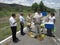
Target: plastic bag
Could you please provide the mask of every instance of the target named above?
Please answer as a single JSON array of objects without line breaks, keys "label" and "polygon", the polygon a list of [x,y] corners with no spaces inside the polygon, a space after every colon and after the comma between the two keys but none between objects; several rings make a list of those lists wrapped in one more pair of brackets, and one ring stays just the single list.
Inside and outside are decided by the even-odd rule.
[{"label": "plastic bag", "polygon": [[56,32],[56,27],[54,27],[54,30],[53,28],[52,32]]},{"label": "plastic bag", "polygon": [[40,27],[44,28],[45,26],[45,24],[41,24]]}]

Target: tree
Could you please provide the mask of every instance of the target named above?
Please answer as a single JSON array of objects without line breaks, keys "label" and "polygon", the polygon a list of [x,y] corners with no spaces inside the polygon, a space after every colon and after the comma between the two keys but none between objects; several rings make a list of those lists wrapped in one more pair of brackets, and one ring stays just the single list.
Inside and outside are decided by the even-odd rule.
[{"label": "tree", "polygon": [[38,9],[38,6],[40,6],[36,3],[35,2],[32,6],[32,11],[33,9],[35,13]]},{"label": "tree", "polygon": [[41,1],[39,5],[39,9],[42,13],[43,11],[50,12],[55,12],[55,9],[50,8],[44,5],[45,4]]},{"label": "tree", "polygon": [[39,11],[44,12],[42,11],[51,12],[55,12],[55,9],[50,8],[44,5],[45,4],[41,1],[39,5],[36,3],[35,2],[32,6],[32,9],[35,11]]},{"label": "tree", "polygon": [[39,5],[39,9],[41,12],[46,10],[46,8],[43,2],[41,1]]}]

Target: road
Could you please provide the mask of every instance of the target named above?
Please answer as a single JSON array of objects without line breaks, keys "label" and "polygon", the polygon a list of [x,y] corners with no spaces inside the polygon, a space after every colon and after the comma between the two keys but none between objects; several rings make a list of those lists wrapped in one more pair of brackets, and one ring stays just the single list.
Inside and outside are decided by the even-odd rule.
[{"label": "road", "polygon": [[28,35],[22,36],[19,35],[18,38],[19,36],[20,42],[16,43],[14,43],[11,41],[10,45],[54,45],[52,44],[56,45],[56,43],[54,41],[54,39],[53,41],[51,37],[47,37],[47,35],[43,41],[41,41],[39,40],[34,38],[30,38]]}]

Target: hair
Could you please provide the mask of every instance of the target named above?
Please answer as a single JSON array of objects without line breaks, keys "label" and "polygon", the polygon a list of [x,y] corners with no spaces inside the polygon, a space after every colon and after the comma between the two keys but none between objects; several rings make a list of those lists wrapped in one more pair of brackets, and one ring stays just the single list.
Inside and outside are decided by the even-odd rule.
[{"label": "hair", "polygon": [[17,16],[14,14],[12,14],[12,17]]},{"label": "hair", "polygon": [[55,16],[54,12],[53,14],[52,12],[51,15]]},{"label": "hair", "polygon": [[19,14],[22,16],[23,16],[23,13]]},{"label": "hair", "polygon": [[31,13],[27,14],[30,15],[30,14]]}]

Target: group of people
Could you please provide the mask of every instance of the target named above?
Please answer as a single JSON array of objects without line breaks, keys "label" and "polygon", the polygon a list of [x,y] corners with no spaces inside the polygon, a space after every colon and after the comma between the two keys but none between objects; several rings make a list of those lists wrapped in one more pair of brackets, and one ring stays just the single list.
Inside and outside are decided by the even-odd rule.
[{"label": "group of people", "polygon": [[[32,14],[27,15],[26,19],[24,18],[24,14],[22,12],[19,17],[20,23],[20,27],[21,35],[23,35],[24,37],[25,34],[23,30],[24,28],[24,24],[28,23],[27,24],[27,27],[29,31],[30,33],[31,31],[31,25],[33,22],[35,26],[37,31],[36,35],[39,35],[41,31],[39,30],[41,29],[40,25],[42,24],[51,23],[55,24],[55,19],[56,21],[55,16],[55,14],[54,13],[50,13],[50,15],[44,16],[43,16],[41,12],[35,12],[32,16]],[[14,43],[15,41],[15,43],[19,41],[19,40],[16,36],[17,27],[16,14],[12,14],[12,15],[9,19],[10,27],[11,25],[12,37]],[[53,36],[52,31],[53,30],[47,29],[47,35],[52,36]]]},{"label": "group of people", "polygon": [[[17,27],[17,23],[16,18],[16,14],[12,14],[12,15],[9,20],[10,25],[12,33],[12,38],[14,43],[15,41],[15,43],[19,41],[20,40],[16,37]],[[21,35],[25,35],[25,33],[23,31],[25,20],[22,13],[21,13],[19,17],[20,21],[20,27],[21,25],[20,31],[21,29]]]}]

